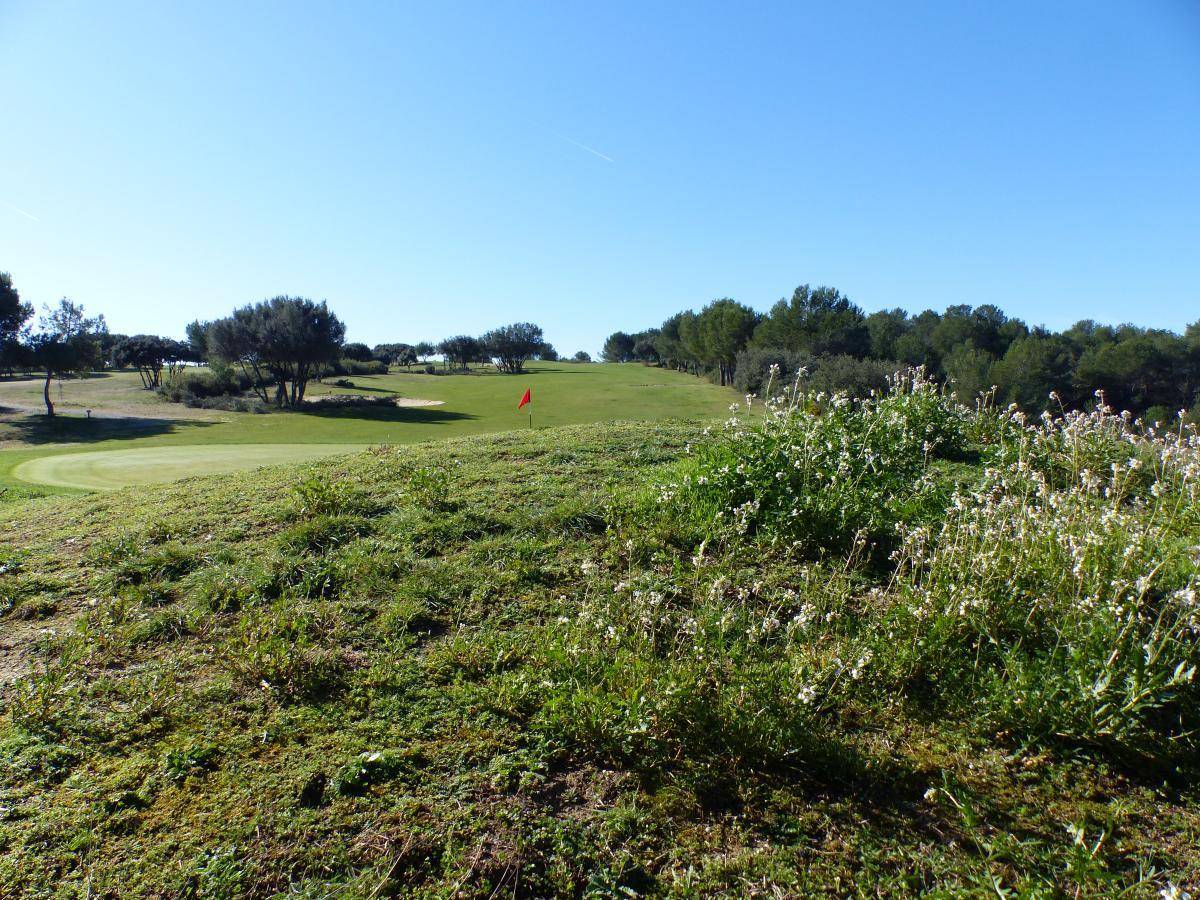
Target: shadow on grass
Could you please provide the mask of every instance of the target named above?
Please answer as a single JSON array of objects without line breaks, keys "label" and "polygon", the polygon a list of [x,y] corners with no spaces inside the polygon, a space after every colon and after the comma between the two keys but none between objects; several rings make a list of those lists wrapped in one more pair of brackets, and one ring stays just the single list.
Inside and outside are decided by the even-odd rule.
[{"label": "shadow on grass", "polygon": [[177,433],[193,429],[207,427],[218,423],[200,420],[184,420],[144,417],[100,418],[85,418],[73,415],[58,415],[52,418],[41,415],[26,415],[20,418],[0,422],[0,435],[33,445],[53,443],[89,443],[101,441],[140,438],[162,434]]},{"label": "shadow on grass", "polygon": [[402,424],[421,424],[432,425],[480,418],[472,414],[445,410],[438,407],[398,407],[387,405],[382,405],[375,407],[334,407],[299,410],[290,415],[331,419],[361,420]]},{"label": "shadow on grass", "polygon": [[[322,387],[327,387],[331,389],[329,396],[350,395],[363,392],[386,394],[395,394],[400,393],[393,389],[373,386],[368,384],[363,384],[359,382],[354,382],[352,387],[344,387],[336,385],[331,382],[322,383]],[[310,393],[307,399],[321,399],[319,397]]]}]

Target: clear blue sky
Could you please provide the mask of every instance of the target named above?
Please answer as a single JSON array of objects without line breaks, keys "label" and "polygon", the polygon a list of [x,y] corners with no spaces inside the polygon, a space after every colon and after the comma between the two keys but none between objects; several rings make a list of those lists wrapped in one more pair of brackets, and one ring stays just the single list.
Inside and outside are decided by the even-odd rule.
[{"label": "clear blue sky", "polygon": [[356,341],[435,339],[523,318],[540,322],[559,351],[597,350],[607,332],[655,325],[672,312],[728,295],[763,309],[802,282],[836,285],[867,310],[993,303],[1029,321],[1060,328],[1081,317],[1176,328],[1200,318],[1200,1],[765,3],[145,3],[0,0],[0,270],[10,270],[24,297],[40,305],[66,295],[107,316],[112,330],[181,334],[184,323],[282,292],[328,299]]}]

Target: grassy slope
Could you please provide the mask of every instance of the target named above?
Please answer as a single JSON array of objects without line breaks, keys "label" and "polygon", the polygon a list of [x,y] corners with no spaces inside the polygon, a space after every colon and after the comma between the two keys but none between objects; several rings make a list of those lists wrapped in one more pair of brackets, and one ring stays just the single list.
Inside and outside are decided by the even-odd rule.
[{"label": "grassy slope", "polygon": [[[1105,896],[1158,872],[1132,893],[1153,895],[1164,882],[1197,883],[1200,816],[1186,795],[1087,759],[1064,759],[966,735],[950,722],[866,709],[845,718],[827,755],[768,765],[713,756],[709,734],[683,732],[681,746],[666,756],[588,740],[587,716],[601,696],[539,702],[545,638],[573,619],[583,598],[611,595],[615,584],[684,565],[668,534],[604,532],[639,486],[653,482],[696,432],[685,426],[624,426],[503,435],[367,453],[292,470],[281,469],[7,508],[13,525],[0,540],[8,633],[53,623],[59,634],[42,645],[49,672],[9,686],[0,731],[0,894],[269,896],[282,890],[305,896],[616,894],[622,889],[685,894],[987,892],[995,884]],[[731,584],[799,582],[804,572],[747,558],[723,562]],[[87,617],[78,637],[63,622],[78,609]],[[1087,846],[1077,845],[1066,826],[1082,827]]]},{"label": "grassy slope", "polygon": [[[0,479],[0,487],[30,489],[14,476],[15,466],[35,456],[154,447],[244,444],[399,444],[526,427],[529,417],[515,407],[526,386],[532,388],[534,424],[538,427],[618,420],[710,419],[724,414],[734,392],[685,375],[637,365],[532,364],[528,375],[517,377],[488,374],[449,376],[397,373],[384,376],[355,376],[353,390],[313,384],[312,397],[332,393],[394,394],[444,402],[438,407],[369,410],[347,409],[263,415],[195,410],[162,402],[143,389],[136,373],[122,372],[63,383],[62,412],[77,415],[84,407],[132,417],[125,420],[64,418],[48,425],[41,416],[0,417],[0,448]],[[0,381],[0,405],[34,407],[40,402],[40,381]],[[165,475],[193,475],[194,457],[184,454],[172,468],[170,457],[160,462]],[[81,460],[79,473],[63,462],[53,469],[69,483],[87,479],[90,460]]]}]

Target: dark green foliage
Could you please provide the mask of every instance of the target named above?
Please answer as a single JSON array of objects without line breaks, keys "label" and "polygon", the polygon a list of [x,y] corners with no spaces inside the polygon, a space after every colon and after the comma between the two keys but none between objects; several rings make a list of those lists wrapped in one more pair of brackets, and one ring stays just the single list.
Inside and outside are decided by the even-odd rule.
[{"label": "dark green foliage", "polygon": [[534,323],[526,322],[520,322],[509,325],[502,326],[486,333],[479,340],[483,352],[494,361],[500,371],[509,374],[516,374],[522,372],[525,361],[539,354],[545,345],[542,328]]},{"label": "dark green foliage", "polygon": [[[899,367],[923,367],[929,377],[955,391],[969,405],[982,395],[1033,414],[1049,410],[1092,408],[1100,391],[1109,405],[1138,415],[1154,407],[1156,418],[1162,419],[1161,409],[1189,409],[1200,404],[1200,323],[1190,326],[1186,335],[1128,325],[1109,327],[1086,320],[1059,334],[1012,319],[995,306],[954,305],[939,313],[929,309],[911,317],[902,309],[881,310],[868,315],[835,288],[800,285],[789,299],[780,299],[764,317],[725,299],[697,313],[689,311],[670,316],[659,328],[633,334],[622,331],[612,333],[605,345],[606,362],[640,361],[704,375],[748,393],[760,393],[772,363],[793,374],[801,366],[809,370],[813,389],[865,395]],[[753,316],[754,325],[742,327]]]},{"label": "dark green foliage", "polygon": [[337,359],[343,343],[345,327],[323,302],[315,303],[309,299],[281,296],[236,310],[231,316],[205,325],[205,344],[209,358],[240,366],[263,401],[297,408],[303,401],[308,381],[317,375],[319,368]]}]

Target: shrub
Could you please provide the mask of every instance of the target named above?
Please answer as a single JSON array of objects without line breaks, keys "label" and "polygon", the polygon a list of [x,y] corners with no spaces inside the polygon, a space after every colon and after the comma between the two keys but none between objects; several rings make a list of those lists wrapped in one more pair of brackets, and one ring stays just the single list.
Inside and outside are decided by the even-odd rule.
[{"label": "shrub", "polygon": [[160,395],[172,402],[184,402],[187,398],[200,399],[240,395],[251,387],[251,380],[244,374],[227,365],[215,363],[205,368],[197,367],[185,367],[177,370],[167,378],[159,389]]},{"label": "shrub", "polygon": [[966,438],[967,414],[918,372],[895,378],[888,394],[856,403],[844,395],[809,394],[796,387],[768,402],[764,417],[753,425],[735,417],[727,423],[722,439],[701,447],[680,481],[662,487],[657,501],[676,514],[703,522],[712,536],[727,539],[755,533],[775,541],[792,540],[811,548],[850,545],[861,531],[875,541],[890,540],[896,523],[935,496],[935,483],[927,476],[930,460],[962,452]]},{"label": "shrub", "polygon": [[1193,746],[1200,723],[1200,693],[1194,677],[1200,662],[1200,606],[1196,548],[1200,543],[1200,443],[1194,435],[1162,438],[1137,435],[1128,420],[1105,409],[1025,426],[978,486],[957,495],[941,527],[906,527],[898,554],[897,601],[880,623],[875,638],[880,657],[889,660],[894,683],[922,689],[977,710],[990,722],[1038,738],[1150,751],[1173,742]]},{"label": "shrub", "polygon": [[385,375],[389,371],[386,363],[376,360],[358,360],[343,358],[327,366],[323,375],[352,376]]},{"label": "shrub", "polygon": [[[774,392],[780,393],[787,389],[798,371],[805,370],[804,383],[808,392],[844,393],[853,398],[867,397],[874,393],[884,393],[888,388],[891,376],[905,368],[902,364],[892,361],[858,358],[846,355],[811,355],[786,350],[754,348],[742,351],[737,357],[734,385],[741,393],[764,396],[769,381]],[[772,367],[776,367],[782,377],[772,377]]]}]

